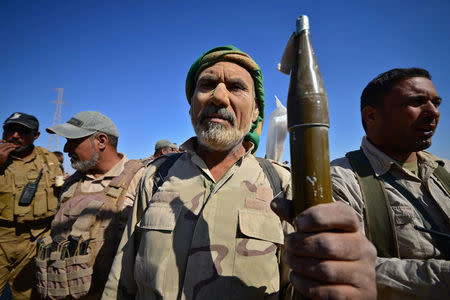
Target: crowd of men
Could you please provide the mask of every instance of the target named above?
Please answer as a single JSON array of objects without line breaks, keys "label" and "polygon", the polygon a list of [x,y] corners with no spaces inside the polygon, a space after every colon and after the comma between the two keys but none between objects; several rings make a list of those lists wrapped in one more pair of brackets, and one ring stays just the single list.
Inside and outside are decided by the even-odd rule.
[{"label": "crowd of men", "polygon": [[189,114],[196,135],[179,147],[167,140],[157,141],[153,155],[143,160],[131,160],[117,150],[119,134],[114,122],[100,112],[84,111],[75,115],[65,123],[47,128],[47,132],[65,137],[67,141],[64,147],[76,172],[67,178],[56,155],[32,144],[39,136],[39,122],[34,116],[15,112],[3,123],[3,139],[0,145],[0,283],[2,288],[9,282],[14,299],[215,299],[296,299],[298,293],[314,299],[443,299],[450,296],[450,162],[426,152],[439,121],[441,100],[426,70],[415,68],[390,70],[371,80],[361,95],[361,116],[365,131],[360,150],[349,152],[345,157],[331,162],[334,203],[317,205],[293,217],[291,212],[292,192],[289,168],[285,165],[254,157],[260,138],[255,130],[264,117],[264,91],[261,69],[249,55],[230,45],[205,51],[192,65],[186,77],[186,96],[190,106]]}]

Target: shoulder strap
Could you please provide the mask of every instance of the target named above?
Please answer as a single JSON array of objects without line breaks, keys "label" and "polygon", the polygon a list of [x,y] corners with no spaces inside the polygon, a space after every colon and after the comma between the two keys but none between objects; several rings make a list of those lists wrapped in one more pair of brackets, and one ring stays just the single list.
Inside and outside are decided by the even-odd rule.
[{"label": "shoulder strap", "polygon": [[279,197],[282,193],[282,185],[281,180],[278,173],[277,172],[271,162],[266,159],[258,157],[255,158],[258,162],[264,173],[268,179],[273,192],[274,197]]},{"label": "shoulder strap", "polygon": [[38,146],[35,147],[36,151],[36,163],[38,166],[38,167],[42,169],[43,168],[42,164],[45,164],[45,167],[48,168],[49,166],[48,153],[47,153],[43,151],[45,150]]},{"label": "shoulder strap", "polygon": [[[278,174],[272,164],[267,160],[262,158],[256,157],[257,160],[263,170],[269,181],[275,197],[276,196],[282,193],[282,187],[281,180]],[[173,165],[178,158],[183,154],[181,153],[174,153],[176,154],[167,155],[166,159],[159,167],[155,172],[153,189],[151,194],[154,194],[157,190],[163,183],[167,175],[169,170]]]},{"label": "shoulder strap", "polygon": [[448,193],[450,194],[450,175],[444,167],[440,165],[438,165],[438,166],[434,171],[433,173],[438,179],[442,184]]},{"label": "shoulder strap", "polygon": [[368,237],[377,249],[378,256],[383,257],[399,257],[398,243],[395,230],[391,209],[383,183],[376,176],[367,158],[361,149],[356,151],[348,152],[346,156],[356,174],[360,186],[365,207],[364,211],[365,219],[366,233]]},{"label": "shoulder strap", "polygon": [[113,178],[109,184],[104,190],[107,196],[115,202],[119,199],[123,192],[123,191],[127,189],[130,183],[138,170],[145,166],[139,160],[128,160],[125,164],[122,172],[117,176]]},{"label": "shoulder strap", "polygon": [[166,159],[158,168],[155,173],[154,178],[154,182],[152,191],[152,195],[156,192],[159,187],[164,183],[165,178],[167,175],[169,170],[178,159],[183,153],[172,153],[174,154],[169,154],[164,156]]}]

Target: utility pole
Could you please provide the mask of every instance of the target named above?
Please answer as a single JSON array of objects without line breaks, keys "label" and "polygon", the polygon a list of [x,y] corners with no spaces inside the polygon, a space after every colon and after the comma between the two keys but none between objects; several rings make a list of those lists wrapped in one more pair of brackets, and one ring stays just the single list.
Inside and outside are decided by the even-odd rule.
[{"label": "utility pole", "polygon": [[[52,103],[56,103],[56,108],[53,119],[52,126],[56,125],[61,123],[61,119],[62,105],[67,103],[62,101],[64,88],[55,88],[55,89],[58,93],[58,99],[56,100],[51,101]],[[57,151],[61,151],[60,146],[59,135],[54,134],[50,134],[49,141],[47,149],[51,151],[55,150]],[[56,137],[56,149],[52,149],[53,147],[53,139],[55,135]]]}]

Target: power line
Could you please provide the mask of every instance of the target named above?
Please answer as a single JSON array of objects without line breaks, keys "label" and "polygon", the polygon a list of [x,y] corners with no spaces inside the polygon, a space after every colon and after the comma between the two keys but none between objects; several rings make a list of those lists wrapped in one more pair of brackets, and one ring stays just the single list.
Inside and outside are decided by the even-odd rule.
[{"label": "power line", "polygon": [[[52,126],[54,126],[61,123],[61,119],[62,105],[67,103],[62,101],[64,88],[55,88],[55,89],[58,93],[58,99],[56,100],[51,101],[52,103],[56,103],[56,108],[53,119]],[[56,151],[61,151],[60,148],[60,144],[59,135],[51,134],[50,133],[49,141],[47,149],[52,150],[53,144],[53,139],[55,135],[56,137]]]}]

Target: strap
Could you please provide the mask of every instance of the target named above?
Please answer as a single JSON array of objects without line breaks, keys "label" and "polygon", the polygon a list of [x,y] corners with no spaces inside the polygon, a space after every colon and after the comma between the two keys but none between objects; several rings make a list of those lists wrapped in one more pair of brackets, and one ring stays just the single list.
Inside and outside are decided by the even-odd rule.
[{"label": "strap", "polygon": [[433,173],[438,179],[442,184],[446,190],[449,195],[450,193],[450,175],[444,167],[440,165],[437,165],[439,166],[435,169]]},{"label": "strap", "polygon": [[[432,217],[428,212],[426,207],[424,207],[420,200],[416,197],[405,187],[390,173],[386,173],[381,177],[404,196],[415,209],[421,219],[423,223],[425,228],[431,231],[435,231],[439,232],[439,228],[436,223]],[[441,253],[443,253],[446,258],[450,255],[450,244],[448,239],[437,236],[432,236],[435,243],[435,247],[439,249]]]},{"label": "strap", "polygon": [[66,296],[70,295],[69,291],[69,287],[54,288],[48,287],[47,290],[48,296],[60,297],[63,298]]},{"label": "strap", "polygon": [[165,178],[167,175],[169,170],[178,159],[183,153],[172,153],[170,154],[163,155],[166,159],[158,168],[155,173],[154,178],[154,182],[152,192],[152,196],[164,182]]},{"label": "strap", "polygon": [[365,208],[364,213],[365,219],[366,233],[369,239],[375,246],[379,257],[399,257],[398,243],[393,220],[392,212],[383,182],[377,178],[369,161],[361,149],[356,151],[348,152],[346,156],[356,174],[360,186]]},{"label": "strap", "polygon": [[138,160],[130,160],[125,163],[124,169],[118,176],[114,177],[104,191],[108,197],[109,196],[116,203],[123,191],[127,189],[129,185],[137,171],[143,167],[143,164]]},{"label": "strap", "polygon": [[37,153],[37,157],[42,157],[42,158],[47,166],[49,165],[49,163],[48,158],[46,153],[44,153],[43,149],[42,149],[38,146],[35,147]]},{"label": "strap", "polygon": [[264,173],[268,179],[273,192],[273,196],[276,197],[280,196],[282,193],[282,185],[281,180],[278,173],[277,172],[271,162],[266,159],[258,157],[255,158],[258,162]]},{"label": "strap", "polygon": [[[264,173],[268,179],[271,187],[273,191],[274,196],[279,196],[282,192],[282,184],[279,175],[273,166],[271,162],[267,160],[262,158],[256,157],[257,160]],[[154,194],[157,190],[163,183],[167,175],[169,170],[175,162],[183,153],[174,153],[166,156],[166,160],[159,166],[155,173],[152,194]]]}]

